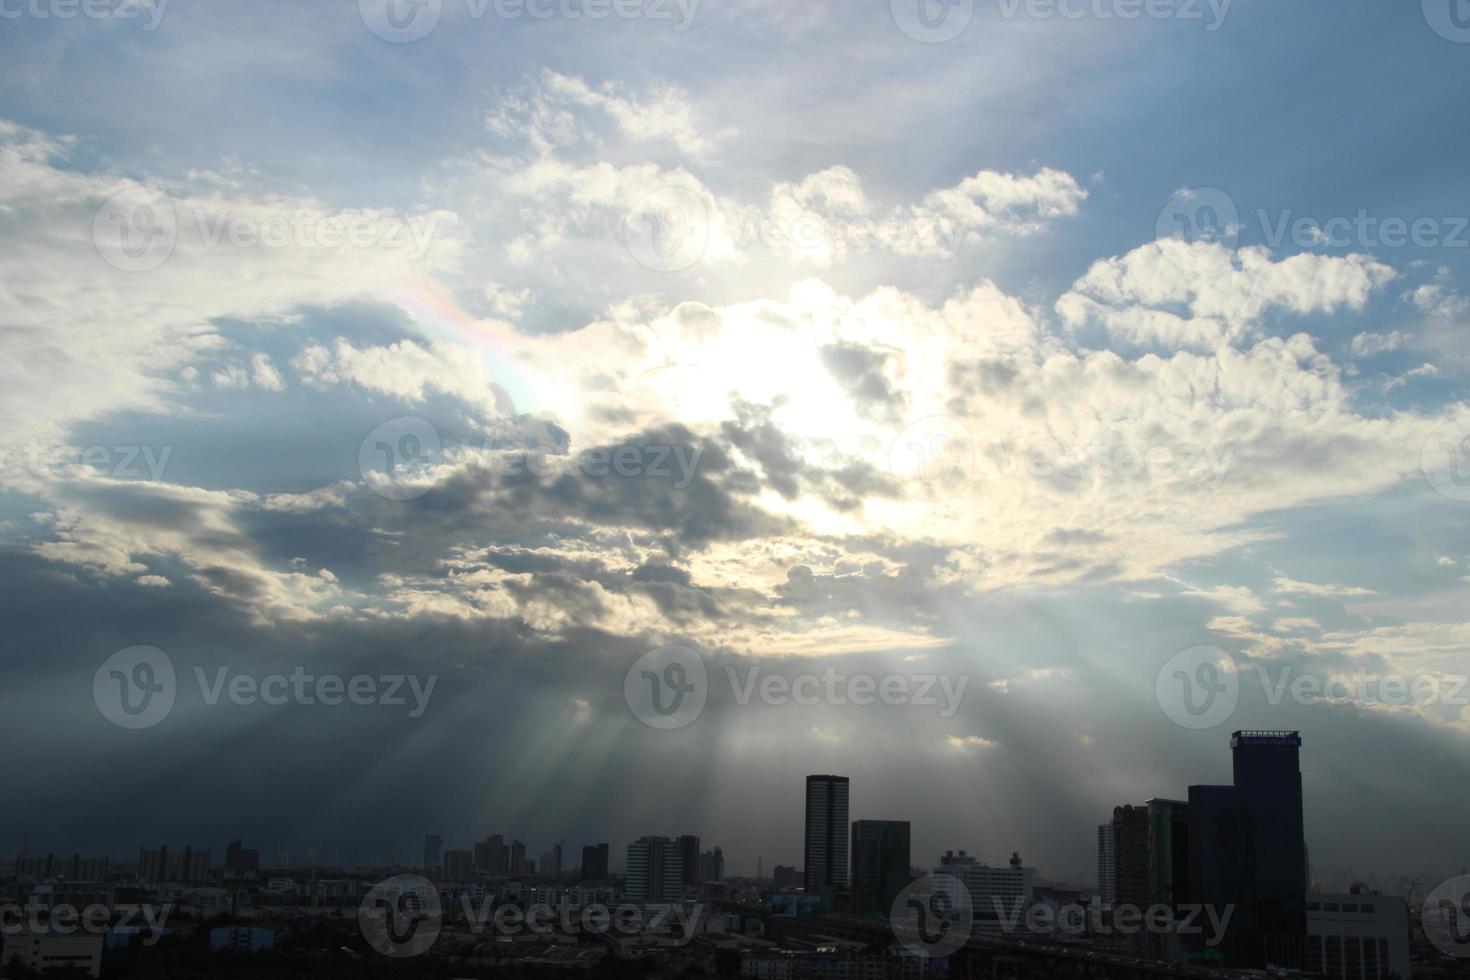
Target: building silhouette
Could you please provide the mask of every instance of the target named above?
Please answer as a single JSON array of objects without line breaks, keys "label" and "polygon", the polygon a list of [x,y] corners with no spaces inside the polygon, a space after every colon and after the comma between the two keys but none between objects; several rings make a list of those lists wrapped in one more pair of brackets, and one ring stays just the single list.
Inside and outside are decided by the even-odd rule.
[{"label": "building silhouette", "polygon": [[1104,904],[1110,905],[1116,901],[1116,842],[1112,821],[1098,825],[1097,832],[1097,892],[1100,899]]},{"label": "building silhouette", "polygon": [[849,778],[832,775],[810,775],[806,781],[804,856],[805,888],[810,894],[847,886],[848,882],[848,846]]},{"label": "building silhouette", "polygon": [[700,837],[692,835],[682,835],[677,840],[683,867],[683,885],[688,886],[696,886],[700,880]]},{"label": "building silhouette", "polygon": [[1223,908],[1234,906],[1234,915],[1219,952],[1227,967],[1302,969],[1305,961],[1307,870],[1299,754],[1301,739],[1296,731],[1236,731],[1231,737],[1234,783],[1228,786],[1193,786],[1189,787],[1187,888],[1191,901]]},{"label": "building silhouette", "polygon": [[609,856],[609,845],[605,843],[594,845],[585,845],[582,850],[581,876],[582,880],[606,880],[609,876],[608,872]]},{"label": "building silhouette", "polygon": [[1264,963],[1301,970],[1305,960],[1307,868],[1301,776],[1299,758],[1301,739],[1298,732],[1235,732],[1231,739],[1235,786],[1251,827],[1251,840],[1255,867],[1253,895]]},{"label": "building silhouette", "polygon": [[860,820],[852,823],[851,878],[853,912],[860,915],[887,913],[900,892],[910,882],[910,825],[908,821]]},{"label": "building silhouette", "polygon": [[242,839],[235,839],[227,844],[225,855],[225,870],[227,874],[240,876],[257,873],[259,867],[259,850],[244,848]]},{"label": "building silhouette", "polygon": [[625,895],[631,902],[666,902],[682,899],[684,878],[681,848],[669,837],[647,836],[628,845]]}]

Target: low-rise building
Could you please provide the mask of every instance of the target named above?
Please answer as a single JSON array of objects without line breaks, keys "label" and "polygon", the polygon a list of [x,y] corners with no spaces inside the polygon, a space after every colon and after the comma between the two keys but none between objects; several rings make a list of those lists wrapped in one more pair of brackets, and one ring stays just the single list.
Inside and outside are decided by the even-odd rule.
[{"label": "low-rise building", "polygon": [[274,929],[237,926],[215,928],[210,931],[209,943],[211,951],[221,951],[225,950],[244,953],[251,953],[273,948],[275,943],[275,933]]},{"label": "low-rise building", "polygon": [[104,937],[98,934],[74,934],[38,933],[26,931],[4,936],[0,954],[0,969],[18,960],[31,970],[38,972],[66,968],[80,969],[92,977],[100,976]]},{"label": "low-rise building", "polygon": [[1410,922],[1406,898],[1374,894],[1363,889],[1349,894],[1314,894],[1308,896],[1306,969],[1308,973],[1334,980],[1386,980],[1390,977],[1408,978],[1410,974]]}]

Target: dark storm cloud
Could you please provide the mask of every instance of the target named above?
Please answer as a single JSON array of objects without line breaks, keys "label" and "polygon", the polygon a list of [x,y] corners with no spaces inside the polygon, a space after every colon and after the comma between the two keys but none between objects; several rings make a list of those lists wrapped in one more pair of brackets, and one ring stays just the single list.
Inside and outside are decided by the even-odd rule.
[{"label": "dark storm cloud", "polygon": [[827,470],[804,460],[799,445],[773,421],[771,408],[744,402],[736,402],[734,419],[723,422],[719,431],[725,441],[758,464],[765,484],[789,500],[805,492],[814,493],[838,510],[853,510],[861,507],[863,499],[873,496],[896,497],[902,491],[891,475],[878,470],[864,461],[855,460]]},{"label": "dark storm cloud", "polygon": [[891,353],[851,343],[838,343],[825,346],[819,351],[823,364],[848,394],[861,417],[879,422],[892,424],[902,418],[906,404],[905,397],[890,384],[884,372]]},{"label": "dark storm cloud", "polygon": [[[1187,732],[1172,725],[1152,701],[1151,675],[1172,649],[1201,641],[1196,601],[1129,607],[1101,594],[1077,595],[1065,610],[1043,597],[972,597],[956,620],[955,643],[906,660],[880,651],[817,664],[807,658],[746,658],[708,651],[710,704],[689,729],[658,733],[635,721],[623,700],[623,675],[653,640],[581,627],[546,636],[517,621],[424,615],[411,619],[329,619],[262,626],[243,610],[190,583],[159,590],[67,571],[27,554],[0,552],[0,614],[8,624],[0,734],[9,744],[46,746],[13,758],[0,834],[47,849],[132,855],[144,844],[221,846],[236,834],[265,849],[291,845],[378,858],[386,845],[407,856],[430,831],[461,845],[491,832],[515,833],[538,850],[553,842],[612,841],[615,853],[641,833],[694,832],[723,845],[737,866],[798,860],[802,774],[832,769],[854,777],[854,815],[914,820],[916,865],[929,865],[944,848],[965,847],[997,861],[1016,849],[1054,879],[1090,869],[1094,827],[1116,803],[1183,794],[1188,784],[1229,779],[1227,732]],[[1308,826],[1314,853],[1362,869],[1439,867],[1459,841],[1470,776],[1452,736],[1400,718],[1331,706],[1272,705],[1250,692],[1231,725],[1302,728]],[[193,685],[192,671],[287,672],[299,665],[317,673],[438,675],[430,708],[419,720],[382,706],[206,705]],[[912,707],[740,704],[735,691],[752,669],[787,676],[832,666],[848,673],[927,672],[970,677],[959,712],[948,721]],[[111,652],[141,642],[165,649],[179,669],[182,690],[173,715],[155,729],[126,733],[105,722],[91,701],[92,674]],[[1370,847],[1362,827],[1414,826],[1413,836]],[[549,596],[576,601],[569,578],[538,575]],[[630,575],[644,584],[682,587],[682,577],[665,570]],[[635,794],[621,793],[651,767],[667,774]],[[1351,822],[1339,819],[1342,787],[1355,787]],[[1022,666],[1013,655],[1020,646],[1049,653]],[[82,798],[109,800],[105,811],[73,805]],[[722,759],[717,780],[701,760]]]}]

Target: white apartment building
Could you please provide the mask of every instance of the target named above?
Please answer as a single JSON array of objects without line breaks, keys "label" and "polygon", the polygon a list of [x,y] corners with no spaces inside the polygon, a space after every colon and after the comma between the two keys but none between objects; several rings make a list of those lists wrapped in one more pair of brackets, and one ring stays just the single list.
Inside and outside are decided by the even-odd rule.
[{"label": "white apartment building", "polygon": [[1410,923],[1406,898],[1365,893],[1346,894],[1313,894],[1308,896],[1307,913],[1308,934],[1306,967],[1308,973],[1336,980],[1386,980],[1391,976],[1407,978],[1411,975],[1409,943]]},{"label": "white apartment building", "polygon": [[[934,870],[935,874],[952,876],[960,881],[968,895],[974,918],[974,935],[995,938],[1004,934],[1004,922],[1018,915],[1023,917],[1034,901],[1035,869],[1022,866],[1020,856],[1014,853],[1007,867],[994,867],[980,863],[977,858],[961,850],[958,854],[947,852]],[[951,897],[952,901],[959,901],[961,896],[957,887]]]}]

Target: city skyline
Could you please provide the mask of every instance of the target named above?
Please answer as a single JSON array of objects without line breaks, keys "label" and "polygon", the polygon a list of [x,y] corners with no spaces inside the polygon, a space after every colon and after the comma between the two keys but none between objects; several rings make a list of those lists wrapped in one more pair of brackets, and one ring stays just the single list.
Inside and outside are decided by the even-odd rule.
[{"label": "city skyline", "polygon": [[[1208,888],[1239,900],[1248,957],[1304,961],[1298,880],[1417,896],[1464,871],[1470,779],[1470,135],[1470,0],[310,0],[0,0],[0,739],[7,757],[0,860],[88,874],[141,864],[179,888],[285,866],[290,886],[237,888],[266,910],[308,899],[345,916],[381,880],[440,867],[514,905],[587,864],[641,895],[762,906],[755,930],[852,908],[875,917],[908,865],[1067,906],[1083,885],[1137,898]],[[1181,952],[1153,937],[1098,940],[1098,954]],[[1299,769],[1266,740],[1271,732],[1301,733]],[[774,958],[752,980],[797,980]]]},{"label": "city skyline", "polygon": [[[1181,812],[1188,810],[1197,791],[1202,802],[1225,791],[1229,796],[1219,798],[1228,805],[1236,805],[1241,759],[1239,746],[1255,740],[1266,742],[1289,738],[1298,747],[1301,743],[1300,732],[1257,732],[1242,730],[1229,736],[1236,783],[1224,786],[1189,784],[1186,800],[1150,798],[1140,803],[1119,802],[1113,809],[1113,819],[1098,826],[1095,840],[1090,826],[1078,829],[1093,849],[1094,862],[1089,873],[1063,872],[1044,861],[1037,862],[1046,872],[1046,882],[1095,888],[1105,900],[1147,894],[1161,885],[1148,879],[1149,869],[1130,870],[1123,844],[1104,833],[1108,827],[1129,826],[1139,846],[1147,848],[1156,833],[1154,807],[1161,807],[1166,823],[1172,811],[1176,823]],[[433,869],[427,855],[437,853],[446,860],[451,853],[466,854],[466,866],[476,872],[554,881],[563,874],[548,874],[543,861],[552,851],[542,853],[531,872],[512,871],[507,854],[528,855],[539,852],[540,844],[523,842],[518,836],[495,833],[486,838],[459,842],[440,834],[427,834],[420,840],[424,861],[388,859],[406,849],[385,845],[379,852],[355,855],[335,865],[345,868],[399,867]],[[813,785],[819,786],[824,808],[828,786],[842,787],[839,808],[844,820],[840,849],[834,844],[830,859],[838,859],[841,888],[853,888],[853,857],[857,853],[856,833],[859,825],[868,825],[874,832],[886,834],[888,825],[902,826],[904,852],[909,853],[910,826],[923,826],[925,821],[880,819],[853,813],[849,798],[850,777],[835,775],[808,775],[801,849],[810,853],[812,832],[811,794]],[[627,862],[614,856],[625,853],[616,842],[569,843],[560,835],[546,844],[564,856],[558,872],[578,871],[580,880],[627,876]],[[1301,857],[1302,867],[1314,875],[1307,884],[1313,884],[1319,874],[1341,888],[1345,880],[1373,879],[1381,888],[1386,881],[1390,888],[1449,877],[1470,872],[1470,865],[1450,863],[1439,869],[1398,869],[1382,876],[1371,873],[1358,874],[1351,868],[1314,867],[1307,863],[1306,854],[1310,849],[1310,837],[1303,835],[1306,848]],[[324,857],[332,852],[317,847],[265,848],[256,847],[244,851],[252,865],[287,867],[335,866]],[[722,867],[732,878],[756,877],[754,870],[762,865],[774,876],[780,863],[764,851],[729,862],[728,847],[711,843],[714,852],[723,856]],[[30,846],[29,840],[17,854],[35,859],[54,858],[60,867],[69,862],[105,859],[125,868],[129,863],[115,855],[98,855],[85,850],[52,850]],[[626,842],[628,849],[645,840],[662,841],[669,854],[685,858],[688,854],[703,855],[701,835],[667,833],[662,835],[642,835]],[[148,860],[167,862],[171,853],[174,865],[191,850],[208,860],[214,850],[211,846],[197,847],[187,843],[171,849],[166,843],[160,847],[165,857],[158,858],[159,849],[143,844],[137,864],[140,875]],[[993,864],[988,855],[968,843],[958,851],[967,860],[984,867],[997,868],[1005,866],[1004,853]],[[939,867],[954,856],[956,842],[945,842],[930,861],[913,851],[919,859],[910,867]],[[242,846],[243,838],[234,837],[223,850],[223,860],[203,867],[229,869],[232,858]],[[491,868],[479,850],[489,841],[505,850],[498,869]],[[601,866],[609,875],[585,873],[588,853],[601,849]],[[797,882],[810,886],[811,879],[806,876],[805,862],[796,863]],[[1262,862],[1280,868],[1283,862],[1279,855]],[[680,870],[681,879],[692,884],[691,872]],[[575,864],[565,855],[582,854],[582,860]],[[1295,793],[1300,794],[1300,776],[1298,772]],[[1019,851],[1011,850],[1009,857],[1013,863]],[[1130,814],[1138,812],[1136,823]],[[1103,852],[1107,852],[1106,872]],[[737,865],[749,865],[741,871]],[[1181,853],[1179,860],[1189,859]]]}]

